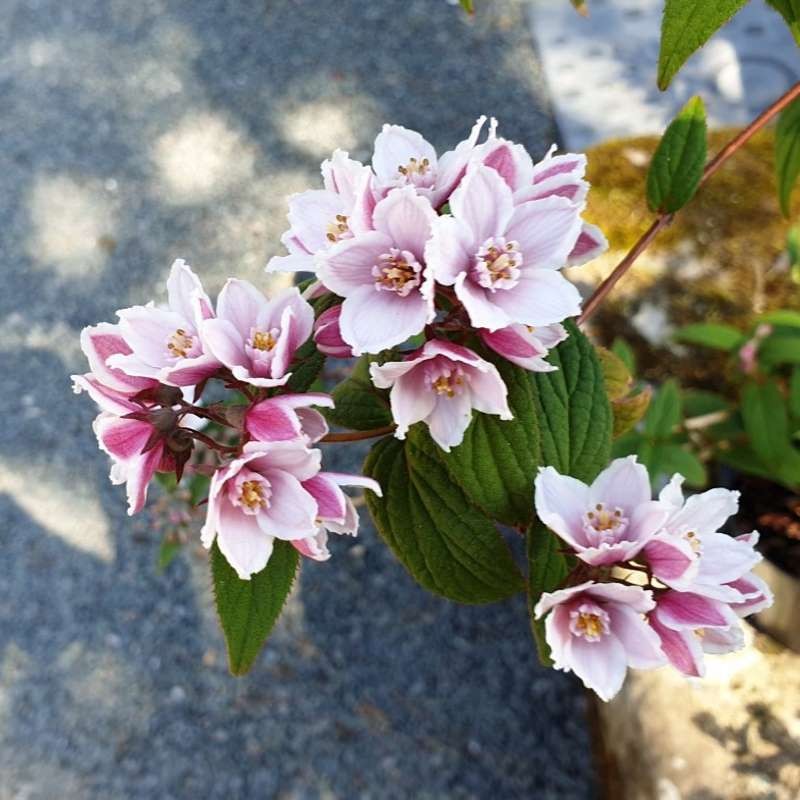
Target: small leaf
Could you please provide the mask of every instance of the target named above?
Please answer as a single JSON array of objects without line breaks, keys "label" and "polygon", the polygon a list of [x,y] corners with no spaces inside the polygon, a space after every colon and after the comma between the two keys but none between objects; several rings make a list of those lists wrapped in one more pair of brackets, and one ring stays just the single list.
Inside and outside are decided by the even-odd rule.
[{"label": "small leaf", "polygon": [[550,650],[545,638],[544,619],[535,620],[534,609],[543,593],[554,591],[560,587],[570,570],[570,564],[566,555],[561,552],[563,544],[558,537],[537,520],[530,527],[526,536],[526,546],[528,566],[528,606],[530,623],[540,660],[544,666],[553,666]]},{"label": "small leaf", "polygon": [[493,524],[471,504],[461,488],[452,481],[435,453],[436,445],[430,440],[425,429],[416,426],[405,442],[387,436],[373,446],[364,464],[364,473],[378,481],[383,489],[383,498],[367,491],[367,504],[378,531],[415,580],[425,588],[452,600],[465,603],[491,603],[511,596],[524,589],[524,581],[514,562],[509,549]]},{"label": "small leaf", "polygon": [[211,551],[211,566],[216,606],[226,641],[230,672],[235,675],[242,675],[249,671],[278,618],[293,585],[299,560],[298,551],[287,541],[275,540],[272,554],[265,568],[248,580],[241,580],[228,562],[215,543]]},{"label": "small leaf", "polygon": [[604,383],[609,400],[614,401],[625,397],[630,391],[633,381],[630,371],[622,359],[612,351],[602,347],[597,347],[596,349],[603,373]]},{"label": "small leaf", "polygon": [[792,371],[790,382],[789,407],[790,413],[796,420],[800,421],[800,366],[795,366]]},{"label": "small leaf", "polygon": [[666,130],[654,154],[647,176],[647,195],[649,207],[654,211],[672,213],[683,207],[694,196],[702,177],[707,153],[705,109],[701,98],[693,97],[688,102]]},{"label": "small leaf", "polygon": [[765,323],[785,327],[795,327],[800,328],[800,312],[787,309],[780,309],[762,314],[756,319],[760,323]]},{"label": "small leaf", "polygon": [[665,439],[670,437],[681,420],[682,412],[682,406],[679,387],[674,379],[666,380],[655,394],[645,418],[645,427],[644,432],[646,436],[656,439]]},{"label": "small leaf", "polygon": [[635,355],[632,348],[624,339],[618,337],[613,340],[611,349],[625,364],[628,370],[632,375],[636,373],[636,362]]},{"label": "small leaf", "polygon": [[800,173],[800,98],[797,98],[781,112],[777,125],[775,143],[775,161],[778,185],[778,194],[782,212],[788,219],[791,211],[791,200],[793,189]]},{"label": "small leaf", "polygon": [[737,13],[748,0],[675,0],[666,0],[661,29],[661,39],[658,69],[658,86],[662,91],[666,89],[677,72],[694,52],[706,43],[711,36]]},{"label": "small leaf", "polygon": [[314,383],[324,367],[326,357],[318,351],[313,340],[309,340],[297,350],[292,364],[290,368],[291,376],[282,389],[285,393],[306,393]]},{"label": "small leaf", "polygon": [[474,504],[483,510],[492,518],[509,525],[528,525],[533,515],[533,485],[540,461],[540,441],[533,386],[528,372],[504,360],[488,354],[482,355],[494,362],[508,390],[508,402],[515,419],[504,421],[495,416],[476,412],[461,444],[448,454],[436,449],[453,480],[459,483]]},{"label": "small leaf", "polygon": [[800,336],[792,335],[779,335],[773,334],[761,342],[758,349],[758,360],[763,366],[772,367],[785,364],[794,365],[800,364]]},{"label": "small leaf", "polygon": [[474,14],[474,0],[460,0],[460,4],[465,11],[470,15]]},{"label": "small leaf", "polygon": [[164,538],[161,542],[159,549],[156,568],[158,573],[163,573],[182,549],[182,543],[174,538]]},{"label": "small leaf", "polygon": [[652,400],[652,391],[651,387],[646,387],[639,393],[613,401],[611,405],[613,414],[613,438],[617,439],[633,429],[645,415]]},{"label": "small leaf", "polygon": [[728,325],[712,323],[698,323],[684,326],[675,333],[675,340],[685,343],[709,347],[725,351],[732,351],[743,343],[744,337],[740,331],[733,327]]},{"label": "small leaf", "polygon": [[555,372],[533,373],[533,380],[541,435],[542,463],[553,466],[561,473],[589,482],[607,465],[610,456],[612,427],[613,423],[610,404],[605,390],[603,374],[595,349],[573,322],[566,322],[569,338],[550,351],[549,361],[559,369]]},{"label": "small leaf", "polygon": [[776,383],[770,381],[763,384],[749,383],[743,389],[741,410],[745,428],[752,448],[762,462],[771,467],[777,466],[790,448],[788,417],[784,399]]},{"label": "small leaf", "polygon": [[796,42],[800,45],[800,0],[767,0],[767,3],[780,13],[784,18]]},{"label": "small leaf", "polygon": [[685,477],[687,485],[696,488],[702,488],[707,484],[708,478],[705,466],[694,454],[678,444],[659,444],[654,450],[651,465],[651,478],[658,474],[668,477],[675,473],[679,473]]},{"label": "small leaf", "polygon": [[392,424],[393,419],[388,402],[387,393],[376,388],[372,382],[369,372],[369,365],[375,361],[383,362],[390,359],[383,355],[377,356],[362,356],[356,363],[349,377],[336,386],[332,392],[335,408],[325,410],[325,416],[331,423],[353,430],[371,430]]}]

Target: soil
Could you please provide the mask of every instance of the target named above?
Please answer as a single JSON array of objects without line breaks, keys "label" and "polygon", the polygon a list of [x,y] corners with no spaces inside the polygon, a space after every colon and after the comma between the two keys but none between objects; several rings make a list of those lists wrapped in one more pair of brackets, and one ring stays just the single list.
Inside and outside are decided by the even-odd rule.
[{"label": "soil", "polygon": [[784,487],[762,479],[738,475],[735,486],[741,492],[740,511],[737,520],[737,532],[747,532],[756,528],[761,534],[759,548],[765,557],[789,574],[800,577],[800,496]]}]

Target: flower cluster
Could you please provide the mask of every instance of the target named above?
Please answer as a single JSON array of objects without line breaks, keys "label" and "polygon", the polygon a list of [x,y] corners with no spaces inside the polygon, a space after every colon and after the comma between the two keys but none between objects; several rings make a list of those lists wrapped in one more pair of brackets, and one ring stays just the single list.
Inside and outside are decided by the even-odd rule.
[{"label": "flower cluster", "polygon": [[[285,389],[299,347],[312,336],[314,310],[294,287],[269,300],[247,281],[228,280],[214,305],[188,265],[180,259],[173,264],[167,283],[168,303],[164,309],[151,304],[120,310],[118,324],[101,324],[84,329],[80,340],[91,371],[73,377],[75,392],[86,391],[101,409],[93,425],[100,446],[112,459],[111,481],[126,484],[131,515],[144,507],[149,483],[156,472],[173,472],[180,479],[185,467],[211,475],[206,521],[201,536],[206,548],[215,542],[241,578],[246,579],[266,567],[276,538],[290,541],[303,555],[319,560],[328,558],[327,532],[356,535],[358,527],[356,508],[341,486],[362,486],[380,494],[379,484],[366,478],[321,471],[321,451],[313,446],[329,432],[324,417],[312,407],[332,407],[330,396],[317,393],[294,394]],[[202,405],[202,393],[212,378],[246,399],[245,404]],[[215,464],[191,463],[192,455],[198,444],[214,453]],[[200,430],[204,424],[220,429],[220,440]]]},{"label": "flower cluster", "polygon": [[614,461],[590,486],[547,467],[541,469],[535,483],[535,504],[539,519],[568,545],[578,562],[565,588],[542,595],[535,609],[536,618],[545,617],[545,630],[556,668],[572,671],[606,701],[620,690],[628,667],[644,669],[668,663],[690,677],[704,674],[703,653],[729,653],[744,645],[739,619],[769,606],[773,600],[767,585],[750,571],[761,558],[754,548],[759,536],[756,532],[734,538],[719,531],[738,506],[738,492],[718,488],[685,498],[681,490],[683,478],[677,474],[653,501],[647,470],[632,456]]},{"label": "flower cluster", "polygon": [[379,388],[392,388],[391,403],[399,438],[414,422],[426,421],[435,440],[445,451],[461,442],[473,409],[507,419],[506,389],[495,367],[470,349],[480,344],[517,365],[536,372],[555,369],[545,360],[549,350],[567,336],[561,322],[580,313],[580,293],[559,271],[565,266],[585,263],[607,247],[601,231],[581,219],[589,186],[584,179],[586,156],[551,152],[536,164],[523,147],[498,136],[496,121],[491,121],[485,141],[479,141],[487,119],[479,118],[468,138],[440,156],[420,134],[397,125],[386,125],[377,137],[370,167],[337,150],[321,167],[324,188],[293,195],[289,202],[289,229],[281,238],[290,255],[272,258],[267,270],[312,271],[317,279],[312,294],[334,293],[339,301],[316,321],[315,338],[323,353],[340,356],[382,353],[421,335],[424,344],[400,361],[372,366],[372,379]]}]

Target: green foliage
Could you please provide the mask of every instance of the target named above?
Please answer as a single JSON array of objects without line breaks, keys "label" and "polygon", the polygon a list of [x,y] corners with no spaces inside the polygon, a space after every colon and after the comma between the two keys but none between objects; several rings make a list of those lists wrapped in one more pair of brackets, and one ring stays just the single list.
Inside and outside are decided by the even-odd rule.
[{"label": "green foliage", "polygon": [[312,338],[296,350],[294,361],[291,366],[291,376],[282,390],[287,393],[301,393],[309,391],[319,376],[325,364],[325,356],[317,348]]},{"label": "green foliage", "polygon": [[178,539],[167,537],[161,541],[159,548],[156,565],[157,573],[163,573],[169,567],[182,548],[182,544]]},{"label": "green foliage", "polygon": [[470,15],[474,14],[474,0],[460,0],[460,4],[465,11]]},{"label": "green foliage", "polygon": [[299,557],[297,550],[287,541],[275,540],[272,554],[265,568],[249,580],[241,580],[223,555],[215,542],[211,551],[211,566],[216,606],[226,641],[230,672],[235,675],[242,675],[249,671],[281,612],[293,584],[297,570]]},{"label": "green foliage", "polygon": [[415,580],[430,591],[459,602],[470,603],[488,603],[504,599],[523,590],[524,581],[513,560],[510,551],[495,527],[470,501],[462,489],[452,481],[425,429],[417,425],[405,442],[387,436],[373,446],[364,465],[365,474],[377,480],[383,489],[383,498],[367,492],[367,504],[378,531]]},{"label": "green foliage", "polygon": [[780,13],[786,22],[796,41],[800,46],[800,0],[767,0],[767,3]]},{"label": "green foliage", "polygon": [[675,336],[676,340],[684,343],[705,346],[725,351],[732,351],[743,343],[744,338],[741,332],[732,326],[712,323],[698,323],[684,326],[678,330]]},{"label": "green foliage", "polygon": [[632,348],[624,339],[617,337],[612,344],[611,351],[621,359],[628,370],[632,375],[636,373],[636,362],[635,355]]},{"label": "green foliage", "polygon": [[647,177],[647,197],[650,210],[671,213],[683,207],[694,196],[703,174],[707,153],[707,130],[704,104],[699,97],[693,97],[684,107],[668,127],[654,154]]},{"label": "green foliage", "polygon": [[667,439],[672,436],[682,417],[682,408],[679,388],[677,383],[673,378],[663,384],[655,395],[645,418],[644,432],[646,436],[656,439]]},{"label": "green foliage", "polygon": [[389,405],[387,392],[377,389],[372,383],[369,372],[370,363],[390,360],[388,353],[375,356],[365,355],[358,359],[349,377],[336,386],[332,393],[335,404],[334,409],[325,409],[325,416],[331,423],[354,430],[371,430],[392,424],[392,417]]},{"label": "green foliage", "polygon": [[761,384],[750,382],[744,386],[742,394],[742,414],[745,430],[748,434],[751,446],[763,463],[771,467],[776,467],[790,445],[788,436],[789,428],[787,409],[781,392],[774,380]]},{"label": "green foliage", "polygon": [[779,118],[776,132],[775,159],[779,198],[782,212],[786,218],[790,216],[792,191],[800,173],[800,97],[783,110]]},{"label": "green foliage", "polygon": [[649,388],[642,390],[635,389],[632,375],[624,360],[612,350],[596,348],[602,366],[606,391],[611,404],[613,419],[612,439],[616,439],[634,428],[644,415],[649,405],[652,394]]},{"label": "green foliage", "polygon": [[475,413],[462,443],[449,453],[437,450],[452,479],[458,483],[474,503],[492,518],[510,525],[527,525],[531,520],[533,483],[540,462],[540,439],[533,385],[528,372],[492,355],[482,354],[496,365],[508,389],[508,400],[514,419],[506,422],[493,415]]},{"label": "green foliage", "polygon": [[667,88],[675,75],[691,55],[708,41],[711,36],[726,23],[746,4],[747,0],[666,0],[662,22],[658,72],[658,86],[662,91]]},{"label": "green foliage", "polygon": [[550,650],[545,638],[544,620],[535,620],[534,609],[542,594],[556,590],[562,583],[570,571],[570,563],[566,555],[560,552],[561,547],[560,540],[539,521],[535,521],[530,527],[526,537],[528,569],[528,604],[531,629],[537,648],[540,660],[544,666],[552,666]]},{"label": "green foliage", "polygon": [[533,373],[537,411],[541,432],[541,449],[542,463],[555,467],[559,472],[590,482],[607,465],[610,454],[613,421],[610,403],[606,394],[602,369],[594,347],[573,322],[567,322],[569,338],[552,351],[549,360],[559,370],[546,373]]}]

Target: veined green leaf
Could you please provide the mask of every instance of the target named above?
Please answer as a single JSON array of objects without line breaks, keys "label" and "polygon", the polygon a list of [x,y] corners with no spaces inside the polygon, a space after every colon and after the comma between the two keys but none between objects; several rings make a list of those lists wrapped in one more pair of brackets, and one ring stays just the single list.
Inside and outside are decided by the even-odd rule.
[{"label": "veined green leaf", "polygon": [[684,326],[675,333],[675,340],[685,343],[709,347],[725,351],[732,351],[743,343],[744,337],[740,331],[733,327],[728,325],[712,323],[698,323]]},{"label": "veined green leaf", "polygon": [[382,498],[369,491],[366,495],[368,507],[378,530],[397,557],[417,582],[431,591],[453,600],[466,603],[488,603],[506,598],[524,589],[524,581],[514,562],[509,549],[497,530],[484,514],[473,506],[461,488],[453,482],[434,450],[436,446],[430,439],[425,428],[414,427],[405,442],[387,436],[373,446],[364,465],[364,473],[378,481],[383,489]]},{"label": "veined green leaf", "polygon": [[794,187],[800,173],[800,98],[797,98],[787,107],[781,113],[777,124],[775,146],[775,159],[779,199],[783,215],[789,218],[791,210],[791,198]]},{"label": "veined green leaf", "polygon": [[666,0],[661,29],[661,39],[658,69],[658,85],[661,90],[665,90],[675,75],[691,55],[708,41],[713,34],[726,23],[746,4],[747,0]]},{"label": "veined green leaf", "polygon": [[742,392],[742,416],[751,447],[761,462],[770,467],[778,466],[790,447],[788,416],[786,404],[778,386],[773,380],[762,384],[752,383],[746,384]]},{"label": "veined green leaf", "polygon": [[249,671],[279,616],[294,581],[298,564],[298,551],[287,541],[275,540],[272,554],[265,568],[248,580],[241,580],[228,562],[215,543],[211,551],[211,566],[216,606],[226,641],[230,671],[235,675],[242,675]]},{"label": "veined green leaf", "polygon": [[369,372],[369,366],[373,361],[380,360],[381,356],[362,356],[356,363],[349,377],[336,386],[332,392],[335,407],[324,411],[326,417],[331,423],[354,430],[370,430],[390,425],[393,421],[386,393],[376,388],[372,382]]},{"label": "veined green leaf", "polygon": [[670,437],[681,420],[682,410],[680,391],[677,383],[673,378],[664,382],[657,391],[651,402],[646,416],[644,429],[645,435],[654,439],[665,439]]},{"label": "veined green leaf", "polygon": [[683,207],[694,196],[703,174],[707,152],[705,107],[700,97],[693,97],[688,102],[666,130],[654,154],[647,176],[647,195],[649,207],[654,211],[672,213]]}]

